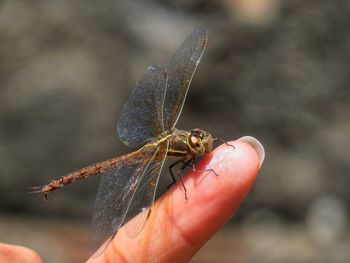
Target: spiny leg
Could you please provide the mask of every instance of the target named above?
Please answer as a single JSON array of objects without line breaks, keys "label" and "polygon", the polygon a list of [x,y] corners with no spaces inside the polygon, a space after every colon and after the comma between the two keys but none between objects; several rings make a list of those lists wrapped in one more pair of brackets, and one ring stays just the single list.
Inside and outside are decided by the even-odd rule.
[{"label": "spiny leg", "polygon": [[167,188],[168,189],[177,182],[176,181],[176,180],[173,174],[172,169],[175,166],[181,162],[184,163],[184,159],[180,159],[176,161],[169,166],[169,169],[173,182],[168,185]]},{"label": "spiny leg", "polygon": [[179,178],[183,187],[185,194],[185,199],[188,200],[187,195],[187,190],[181,176],[184,169],[188,166],[189,166],[192,160],[193,159],[191,159],[187,161],[183,163],[183,164],[180,168],[177,173],[177,175]]},{"label": "spiny leg", "polygon": [[[172,168],[179,163],[182,162],[183,164],[179,169],[177,173],[177,175],[179,178],[184,189],[185,193],[185,199],[188,200],[187,195],[187,190],[181,176],[183,171],[187,166],[191,167],[194,172],[213,172],[217,177],[218,175],[214,169],[197,170],[195,167],[195,157],[192,157],[192,158],[186,161],[184,160],[186,159],[181,159],[177,161],[169,167],[170,172],[173,179],[174,179],[174,177],[171,168]],[[174,181],[175,183],[175,180]]]},{"label": "spiny leg", "polygon": [[195,166],[195,157],[194,157],[191,159],[192,163],[191,165],[190,163],[190,167],[192,167],[192,171],[195,172],[213,172],[217,177],[218,175],[215,170],[211,168],[212,169],[197,170]]},{"label": "spiny leg", "polygon": [[224,140],[220,138],[214,138],[213,141],[219,141],[226,144],[228,146],[234,147],[232,148],[235,149],[235,146],[231,144],[230,144]]},{"label": "spiny leg", "polygon": [[187,201],[187,190],[183,181],[181,175],[184,169],[188,166],[190,166],[192,159],[185,161],[185,157],[184,159],[181,159],[175,162],[171,165],[169,166],[169,170],[173,179],[174,182],[167,187],[169,187],[173,185],[176,181],[172,171],[172,168],[179,163],[181,162],[184,164],[178,169],[177,173],[177,177],[178,176],[181,182],[183,188],[185,192],[185,198]]}]

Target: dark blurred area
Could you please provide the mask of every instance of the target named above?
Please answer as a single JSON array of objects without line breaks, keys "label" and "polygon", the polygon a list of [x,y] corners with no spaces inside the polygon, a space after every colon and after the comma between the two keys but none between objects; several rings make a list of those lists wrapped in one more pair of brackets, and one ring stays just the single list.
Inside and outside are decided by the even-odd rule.
[{"label": "dark blurred area", "polygon": [[[185,129],[200,127],[210,131],[214,135],[228,140],[250,135],[257,137],[265,146],[266,158],[254,189],[228,226],[211,240],[196,256],[192,262],[350,262],[350,233],[349,229],[350,179],[349,141],[350,126],[350,2],[346,0],[307,1],[299,0],[240,0],[150,1],[29,1],[9,0],[0,2],[0,194],[0,241],[31,247],[41,254],[45,262],[81,262],[87,255],[86,245],[89,238],[89,224],[99,179],[95,178],[69,186],[49,196],[49,202],[43,203],[42,196],[28,195],[26,187],[43,184],[52,179],[78,168],[131,151],[117,139],[116,125],[122,106],[137,81],[151,64],[166,64],[186,36],[200,24],[209,29],[208,47],[193,79],[178,127]],[[165,170],[159,189],[160,193],[165,191],[168,177]]]}]

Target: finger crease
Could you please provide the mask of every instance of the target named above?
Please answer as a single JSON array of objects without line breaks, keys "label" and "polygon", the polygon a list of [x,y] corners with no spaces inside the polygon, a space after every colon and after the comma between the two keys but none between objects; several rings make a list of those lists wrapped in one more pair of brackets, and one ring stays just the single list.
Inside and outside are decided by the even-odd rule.
[{"label": "finger crease", "polygon": [[[115,263],[116,261],[116,257],[120,258],[118,262],[123,263],[128,263],[127,259],[125,257],[122,252],[117,247],[117,246],[112,243],[111,245],[112,253],[108,254],[108,257],[106,257],[106,261],[107,263],[111,262]],[[109,256],[110,254],[112,257],[111,259]]]},{"label": "finger crease", "polygon": [[165,210],[166,218],[167,216],[169,223],[170,221],[171,226],[174,226],[175,231],[178,232],[178,236],[182,239],[189,245],[195,248],[198,247],[198,244],[187,235],[185,233],[180,226],[176,221],[172,215],[172,213],[166,209],[165,208],[166,212]]}]

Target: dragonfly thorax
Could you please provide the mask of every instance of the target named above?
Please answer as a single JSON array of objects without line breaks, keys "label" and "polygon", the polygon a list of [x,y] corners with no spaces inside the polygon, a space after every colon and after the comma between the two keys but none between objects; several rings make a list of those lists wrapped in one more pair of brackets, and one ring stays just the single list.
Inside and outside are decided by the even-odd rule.
[{"label": "dragonfly thorax", "polygon": [[173,156],[177,157],[189,155],[196,156],[204,156],[212,151],[213,141],[211,134],[201,129],[193,129],[189,131],[180,130],[174,129],[172,131],[172,135],[170,139],[170,143],[168,153],[169,156]]}]

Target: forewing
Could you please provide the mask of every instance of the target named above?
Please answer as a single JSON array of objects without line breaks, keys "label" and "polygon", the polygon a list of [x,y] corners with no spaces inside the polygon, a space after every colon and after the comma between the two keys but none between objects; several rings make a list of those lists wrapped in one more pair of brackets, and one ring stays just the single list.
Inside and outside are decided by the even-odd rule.
[{"label": "forewing", "polygon": [[163,130],[163,105],[167,80],[167,74],[163,65],[154,65],[149,67],[144,75],[132,92],[128,100],[124,106],[119,120],[117,126],[117,130],[119,137],[126,145],[134,147],[134,146],[138,146],[150,139],[158,136]]},{"label": "forewing", "polygon": [[159,148],[155,148],[147,147],[147,148],[119,158],[117,167],[108,171],[102,176],[95,203],[92,222],[93,239],[94,249],[98,248],[110,237],[114,235],[125,222],[132,200],[145,173],[153,162],[158,152]]},{"label": "forewing", "polygon": [[132,218],[132,220],[124,226],[127,234],[130,238],[136,237],[142,230],[150,214],[152,205],[153,205],[158,182],[163,165],[166,157],[166,153],[168,148],[168,143],[166,140],[160,147],[158,152],[152,162],[148,167],[144,175],[141,180],[136,192],[131,203],[130,208],[126,216],[126,221]]},{"label": "forewing", "polygon": [[167,130],[174,127],[178,119],[182,109],[187,93],[190,84],[194,73],[201,58],[207,43],[208,34],[206,29],[202,28],[198,28],[189,35],[179,48],[171,60],[167,67],[168,77],[168,81],[163,108],[163,116],[164,128]]}]

